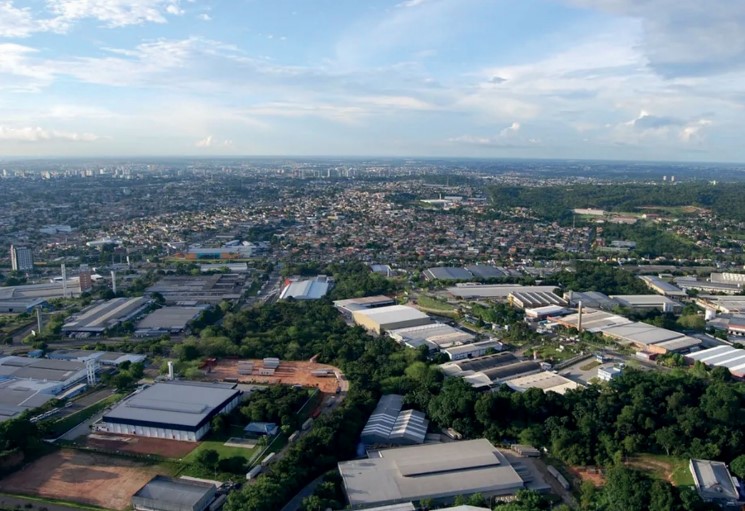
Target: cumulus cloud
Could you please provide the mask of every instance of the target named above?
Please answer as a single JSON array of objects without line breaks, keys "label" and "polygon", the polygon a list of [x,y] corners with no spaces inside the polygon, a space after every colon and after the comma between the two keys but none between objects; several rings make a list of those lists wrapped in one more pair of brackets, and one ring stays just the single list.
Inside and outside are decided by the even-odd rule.
[{"label": "cumulus cloud", "polygon": [[212,135],[208,135],[208,136],[204,138],[197,141],[194,145],[198,148],[224,148],[233,146],[233,141],[228,139],[220,140],[215,139]]},{"label": "cumulus cloud", "polygon": [[80,133],[45,129],[40,127],[9,127],[0,125],[0,140],[4,141],[25,142],[62,141],[73,142],[94,142],[102,137],[89,133]]},{"label": "cumulus cloud", "polygon": [[485,136],[463,135],[447,139],[449,143],[491,147],[524,147],[539,144],[540,140],[533,138],[524,138],[516,136],[521,129],[521,124],[518,122],[514,122],[510,125],[502,129],[495,136]]},{"label": "cumulus cloud", "polygon": [[27,37],[37,29],[37,25],[29,8],[19,8],[15,6],[12,0],[0,1],[0,37],[5,37],[9,38],[18,37]]},{"label": "cumulus cloud", "polygon": [[665,77],[710,75],[729,72],[735,68],[745,68],[745,33],[742,29],[745,24],[745,3],[741,0],[718,0],[711,2],[700,0],[569,0],[572,4],[594,9],[601,9],[616,15],[620,15],[640,20],[643,27],[642,47],[651,67]]},{"label": "cumulus cloud", "polygon": [[643,109],[637,117],[614,128],[614,136],[617,141],[625,143],[643,143],[648,141],[667,142],[672,143],[679,141],[686,143],[702,141],[704,129],[714,125],[711,120],[704,118],[683,119],[670,116],[663,116],[653,115]]},{"label": "cumulus cloud", "polygon": [[410,8],[419,6],[427,2],[429,0],[407,0],[398,4],[397,3],[397,7],[402,8]]}]

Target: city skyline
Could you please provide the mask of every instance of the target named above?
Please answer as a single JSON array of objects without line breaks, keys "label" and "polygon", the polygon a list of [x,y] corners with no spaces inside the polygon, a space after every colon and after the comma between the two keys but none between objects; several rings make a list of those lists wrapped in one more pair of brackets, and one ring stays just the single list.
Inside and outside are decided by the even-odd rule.
[{"label": "city skyline", "polygon": [[694,1],[582,0],[485,1],[481,0],[419,0],[341,3],[328,1],[236,2],[227,3],[171,0],[49,0],[44,3],[8,0],[0,5],[0,157],[36,157],[298,155],[339,155],[717,161],[745,161],[745,151],[736,141],[742,122],[745,41],[737,30],[745,21],[745,6],[731,0],[718,0],[716,10]]}]

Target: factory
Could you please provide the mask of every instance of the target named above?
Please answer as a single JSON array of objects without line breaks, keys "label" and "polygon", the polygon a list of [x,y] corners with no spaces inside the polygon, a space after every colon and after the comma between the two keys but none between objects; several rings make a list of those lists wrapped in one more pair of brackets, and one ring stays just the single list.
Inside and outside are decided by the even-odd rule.
[{"label": "factory", "polygon": [[44,298],[17,298],[15,299],[12,298],[8,299],[0,299],[0,313],[8,313],[12,314],[31,313],[37,308],[45,309],[49,309],[50,307],[49,303]]},{"label": "factory", "polygon": [[393,330],[429,324],[431,323],[429,316],[415,308],[402,305],[394,305],[379,308],[358,310],[351,313],[355,323],[365,328],[369,331],[379,334]]},{"label": "factory", "polygon": [[157,438],[196,442],[209,432],[212,418],[219,414],[228,413],[240,403],[241,392],[236,389],[236,384],[202,383],[198,382],[173,382],[157,383],[131,395],[111,410],[105,413],[97,427],[100,431]]},{"label": "factory", "polygon": [[247,275],[235,273],[197,276],[166,276],[148,289],[148,293],[157,293],[163,296],[166,304],[171,305],[195,306],[201,304],[217,304],[224,300],[237,300],[241,298],[247,282]]},{"label": "factory", "polygon": [[424,270],[423,274],[426,280],[455,281],[466,281],[474,279],[474,275],[469,271],[464,268],[454,267],[435,267]]},{"label": "factory", "polygon": [[376,451],[369,459],[340,462],[338,468],[343,480],[344,489],[352,509],[357,509],[430,499],[436,502],[448,503],[458,496],[468,496],[478,493],[487,498],[500,495],[511,495],[526,487],[526,482],[511,464],[507,458],[486,439],[421,445]]},{"label": "factory", "polygon": [[655,276],[639,276],[640,279],[651,289],[662,296],[674,298],[683,298],[687,297],[687,293],[685,291],[671,283],[666,281],[659,277]]},{"label": "factory", "polygon": [[686,360],[692,364],[699,361],[707,366],[714,367],[726,367],[734,377],[741,379],[745,379],[745,350],[741,349],[733,348],[729,346],[718,346],[716,347],[699,351],[686,355]]},{"label": "factory", "polygon": [[291,298],[297,300],[313,300],[322,298],[327,294],[333,282],[332,279],[324,275],[319,275],[312,279],[299,279],[295,280],[291,279],[287,279],[278,299],[283,300]]},{"label": "factory", "polygon": [[395,305],[395,300],[387,296],[381,295],[357,298],[334,301],[334,306],[343,313],[350,314],[356,310],[377,308],[385,306]]},{"label": "factory", "polygon": [[535,361],[521,361],[513,353],[503,352],[475,358],[448,362],[439,366],[442,372],[448,377],[460,377],[477,389],[484,390],[497,387],[508,380],[541,372],[541,365]]},{"label": "factory", "polygon": [[138,337],[151,337],[166,334],[178,335],[184,332],[189,324],[191,322],[202,314],[206,307],[204,306],[195,306],[191,307],[181,306],[175,306],[156,309],[138,322],[136,326],[135,335]]},{"label": "factory", "polygon": [[511,284],[481,285],[480,284],[465,284],[446,288],[448,293],[458,299],[491,299],[499,301],[507,301],[509,296],[514,293],[526,292],[551,293],[556,289],[556,286],[526,286]]},{"label": "factory", "polygon": [[516,291],[508,294],[508,303],[519,309],[532,309],[550,306],[554,306],[563,307],[567,306],[567,302],[562,298],[552,292],[538,291]]},{"label": "factory", "polygon": [[97,336],[102,335],[107,331],[135,318],[143,313],[151,304],[149,299],[141,297],[134,298],[116,298],[92,305],[70,318],[62,327],[62,332],[69,336]]},{"label": "factory", "polygon": [[425,344],[431,351],[444,350],[444,349],[469,343],[475,339],[474,335],[442,323],[431,323],[422,325],[398,329],[389,330],[388,335],[395,341],[408,347],[416,349]]},{"label": "factory", "polygon": [[77,297],[81,296],[80,279],[68,279],[65,287],[62,281],[57,281],[48,283],[13,286],[0,288],[0,300],[35,299],[33,298],[48,299],[70,297]]},{"label": "factory", "polygon": [[92,360],[103,366],[116,367],[126,362],[133,363],[141,363],[145,361],[148,356],[141,354],[101,351],[79,350],[75,349],[67,350],[63,349],[61,350],[56,350],[47,354],[47,358],[54,360],[63,360],[84,363]]},{"label": "factory", "polygon": [[452,347],[442,350],[447,355],[451,361],[461,360],[480,357],[485,355],[491,350],[498,352],[504,349],[503,343],[494,339],[490,339],[488,340],[480,341],[473,343]]},{"label": "factory", "polygon": [[197,247],[190,247],[183,257],[189,260],[218,260],[245,259],[253,257],[256,251],[256,246],[249,242],[241,242],[237,240],[220,247],[211,248]]},{"label": "factory", "polygon": [[693,477],[695,488],[704,502],[713,502],[723,507],[730,507],[734,509],[741,508],[745,501],[743,497],[741,483],[732,477],[725,463],[718,461],[691,459],[689,463],[689,469]]},{"label": "factory", "polygon": [[403,395],[389,394],[381,397],[375,409],[368,420],[361,434],[361,442],[367,445],[412,445],[424,443],[429,423],[424,413],[413,410],[402,411],[403,403]]},{"label": "factory", "polygon": [[513,390],[519,392],[524,392],[532,388],[536,388],[540,389],[544,392],[555,392],[562,395],[569,390],[575,390],[583,386],[561,375],[551,372],[540,372],[533,374],[516,378],[506,381],[505,384]]},{"label": "factory", "polygon": [[216,486],[211,483],[186,479],[178,479],[157,475],[135,493],[132,497],[132,507],[138,511],[204,511],[208,509],[216,497]]}]

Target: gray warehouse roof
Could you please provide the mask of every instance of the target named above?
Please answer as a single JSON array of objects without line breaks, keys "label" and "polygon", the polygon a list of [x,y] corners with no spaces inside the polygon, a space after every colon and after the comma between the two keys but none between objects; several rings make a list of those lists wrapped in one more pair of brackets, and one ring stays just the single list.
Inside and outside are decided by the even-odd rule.
[{"label": "gray warehouse roof", "polygon": [[79,314],[73,317],[67,322],[62,327],[63,332],[101,332],[131,318],[137,314],[148,305],[149,300],[142,297],[134,298],[115,298],[101,303],[95,304],[85,309]]},{"label": "gray warehouse roof", "polygon": [[454,267],[434,267],[428,269],[423,272],[426,278],[433,280],[469,280],[473,279],[473,274],[464,268]]},{"label": "gray warehouse roof", "polygon": [[156,476],[132,496],[135,503],[139,499],[146,499],[152,501],[156,501],[165,508],[190,510],[195,508],[208,494],[215,492],[216,488],[214,484],[204,482],[172,478],[159,475]]},{"label": "gray warehouse roof", "polygon": [[183,330],[189,322],[197,317],[204,309],[203,307],[165,307],[154,311],[141,320],[137,325],[137,329],[168,330]]},{"label": "gray warehouse roof", "polygon": [[401,411],[403,404],[403,396],[395,394],[389,394],[381,397],[375,409],[368,420],[361,434],[361,441],[368,444],[409,444],[422,443],[425,438],[428,426],[425,414],[413,410]]},{"label": "gray warehouse roof", "polygon": [[524,481],[506,459],[486,438],[452,443],[430,444],[377,451],[376,457],[339,463],[339,470],[343,478],[346,493],[352,508],[412,501],[427,498],[437,499],[479,493],[486,495],[511,494],[524,487]]},{"label": "gray warehouse roof", "polygon": [[241,392],[235,389],[235,384],[224,384],[189,382],[169,382],[155,384],[131,395],[103,417],[103,422],[132,424],[139,423],[164,424],[194,428],[207,419],[212,412],[228,402]]},{"label": "gray warehouse roof", "polygon": [[739,501],[739,493],[729,472],[725,463],[716,461],[691,459],[689,467],[693,476],[695,485],[701,496],[705,499]]},{"label": "gray warehouse roof", "polygon": [[394,305],[377,308],[358,310],[353,313],[354,316],[363,316],[368,318],[380,325],[385,325],[405,321],[419,319],[428,319],[429,316],[415,308],[403,305]]},{"label": "gray warehouse roof", "polygon": [[526,286],[510,284],[496,285],[480,285],[473,284],[469,285],[460,285],[446,288],[448,292],[453,295],[462,298],[485,298],[506,299],[511,293],[518,292],[552,292],[557,286]]}]

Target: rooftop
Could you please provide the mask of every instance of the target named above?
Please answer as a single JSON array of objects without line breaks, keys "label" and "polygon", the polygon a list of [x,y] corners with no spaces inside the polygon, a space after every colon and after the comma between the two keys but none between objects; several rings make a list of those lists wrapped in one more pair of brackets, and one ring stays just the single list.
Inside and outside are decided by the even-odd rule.
[{"label": "rooftop", "polygon": [[208,494],[216,489],[214,484],[197,481],[171,478],[165,476],[157,475],[134,494],[132,498],[139,498],[153,500],[170,504],[182,509],[192,509]]},{"label": "rooftop", "polygon": [[360,310],[353,312],[354,316],[361,316],[366,317],[381,325],[419,319],[428,319],[429,316],[415,308],[403,305],[394,305],[376,308]]},{"label": "rooftop", "polygon": [[200,307],[166,307],[155,310],[137,323],[137,329],[162,330],[183,330],[189,322],[198,317],[205,308]]},{"label": "rooftop", "polygon": [[164,382],[155,384],[131,395],[103,417],[103,422],[114,422],[135,421],[149,423],[171,424],[188,427],[196,427],[207,418],[212,411],[230,400],[239,393],[234,384],[201,383],[197,382]]},{"label": "rooftop", "polygon": [[115,298],[101,303],[95,304],[85,309],[65,323],[61,329],[65,332],[74,332],[78,331],[93,332],[101,332],[131,318],[148,305],[149,299],[141,297],[133,298]]},{"label": "rooftop", "polygon": [[508,380],[506,384],[512,389],[519,392],[524,392],[531,388],[538,388],[546,392],[551,391],[562,395],[569,390],[582,388],[582,386],[573,381],[558,374],[550,372],[541,372],[539,373]]},{"label": "rooftop", "polygon": [[325,276],[319,276],[313,279],[301,280],[293,281],[286,285],[280,295],[280,299],[286,299],[290,298],[297,299],[319,299],[326,295],[331,284]]},{"label": "rooftop", "polygon": [[419,500],[423,498],[443,498],[480,493],[486,495],[511,494],[524,486],[524,482],[506,458],[486,438],[452,443],[430,444],[377,451],[370,459],[356,460],[339,463],[339,470],[343,478],[346,493],[352,508],[382,504]]},{"label": "rooftop", "polygon": [[693,476],[695,485],[702,497],[706,499],[737,501],[739,500],[739,493],[729,472],[725,463],[717,461],[691,459],[689,467]]}]

